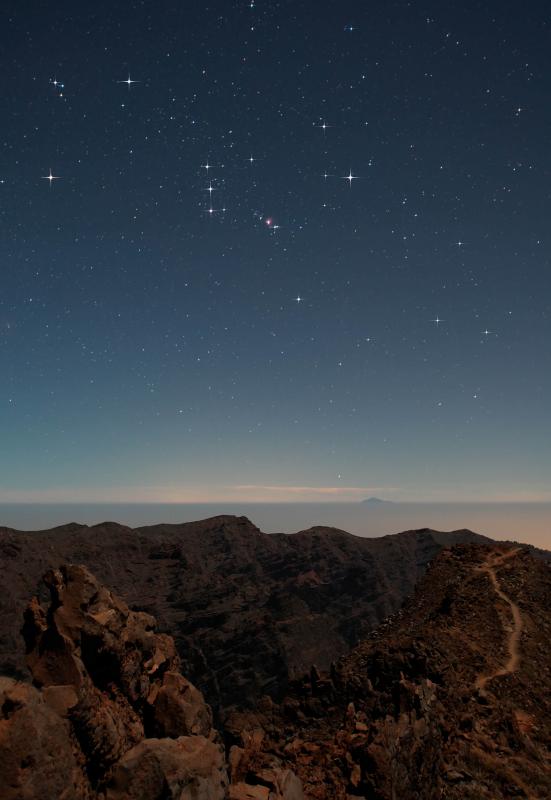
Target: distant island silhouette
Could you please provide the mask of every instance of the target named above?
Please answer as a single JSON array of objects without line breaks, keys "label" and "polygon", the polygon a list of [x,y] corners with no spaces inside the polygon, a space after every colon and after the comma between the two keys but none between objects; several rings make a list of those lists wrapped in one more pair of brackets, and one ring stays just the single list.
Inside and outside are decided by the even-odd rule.
[{"label": "distant island silhouette", "polygon": [[389,505],[394,505],[393,501],[383,499],[376,497],[370,497],[361,501],[362,505],[376,506]]}]

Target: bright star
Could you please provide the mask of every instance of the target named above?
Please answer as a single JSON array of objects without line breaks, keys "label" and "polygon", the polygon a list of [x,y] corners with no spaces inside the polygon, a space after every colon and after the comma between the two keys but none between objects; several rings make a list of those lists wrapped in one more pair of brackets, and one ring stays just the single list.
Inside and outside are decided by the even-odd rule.
[{"label": "bright star", "polygon": [[53,181],[59,179],[59,176],[56,176],[52,174],[52,172],[51,168],[50,168],[48,176],[42,176],[42,179],[49,180],[49,183],[51,187]]},{"label": "bright star", "polygon": [[348,180],[350,188],[351,188],[352,184],[352,181],[358,178],[358,176],[355,176],[353,175],[351,169],[348,176],[343,176],[343,179]]},{"label": "bright star", "polygon": [[303,298],[298,295],[295,299],[295,303],[296,301],[298,305],[302,300]]},{"label": "bright star", "polygon": [[436,318],[430,321],[434,323],[435,323],[437,327],[438,327],[440,323],[444,322],[445,320],[440,319],[437,315]]},{"label": "bright star", "polygon": [[128,85],[128,88],[130,88],[133,83],[140,82],[132,79],[131,78],[129,73],[127,80],[120,80],[116,82],[120,83],[124,83]]}]

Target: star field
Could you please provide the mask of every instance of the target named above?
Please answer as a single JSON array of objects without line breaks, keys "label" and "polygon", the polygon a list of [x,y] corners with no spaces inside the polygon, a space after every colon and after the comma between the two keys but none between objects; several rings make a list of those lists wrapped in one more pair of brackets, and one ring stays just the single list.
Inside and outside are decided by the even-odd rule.
[{"label": "star field", "polygon": [[147,2],[72,4],[62,1],[31,14],[20,3],[2,11],[4,58],[0,152],[0,449],[0,499],[67,498],[84,488],[95,498],[119,488],[121,498],[170,497],[218,496],[229,487],[247,486],[247,498],[255,500],[255,486],[332,487],[347,497],[373,485],[394,499],[550,498],[550,302],[551,24],[546,4],[342,2]]}]

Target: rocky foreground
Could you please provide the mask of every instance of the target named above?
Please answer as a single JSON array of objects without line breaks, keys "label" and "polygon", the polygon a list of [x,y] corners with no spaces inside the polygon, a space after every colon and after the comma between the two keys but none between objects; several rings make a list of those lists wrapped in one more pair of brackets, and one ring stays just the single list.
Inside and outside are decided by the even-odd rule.
[{"label": "rocky foreground", "polygon": [[23,630],[33,685],[5,677],[0,678],[0,797],[4,800],[251,800],[303,800],[300,780],[271,756],[262,759],[258,774],[241,769],[242,748],[232,747],[228,762],[222,740],[212,725],[212,715],[201,694],[179,671],[179,661],[172,638],[155,632],[155,621],[149,614],[130,611],[124,602],[101,586],[83,566],[66,566],[47,574],[45,580],[52,597],[47,610],[34,599],[26,609]]},{"label": "rocky foreground", "polygon": [[[521,546],[473,541],[443,549],[430,531],[391,537],[400,553],[435,551],[412,597],[349,652],[325,669],[310,662],[307,673],[280,684],[278,693],[242,693],[243,662],[235,650],[237,691],[215,716],[186,672],[182,652],[192,633],[178,641],[158,630],[152,614],[134,609],[81,566],[67,564],[46,573],[43,591],[28,603],[18,622],[21,674],[0,678],[0,798],[10,800],[385,800],[549,800],[551,793],[551,570],[549,562]],[[333,581],[336,555],[340,552],[339,570],[348,570],[355,537],[312,530],[309,550],[318,576],[349,599],[354,590]],[[294,605],[298,627],[303,570],[279,576]],[[248,542],[250,561],[264,553],[261,542],[270,537],[247,530],[237,542]],[[244,600],[252,579],[242,588],[243,618],[232,604],[230,618],[240,632],[253,610]],[[219,544],[223,554],[215,563],[226,563],[238,550],[234,527]],[[334,617],[323,616],[322,593],[306,622],[318,626]],[[263,627],[258,623],[253,630],[264,653]],[[211,639],[224,646],[214,619]],[[283,631],[285,618],[278,617],[270,630]],[[154,537],[144,554],[160,553]],[[322,627],[316,627],[320,653],[325,641]],[[255,651],[252,643],[243,649],[248,660]],[[227,577],[213,587],[214,598]],[[343,602],[337,594],[331,613]],[[274,663],[269,662],[262,673],[269,675]],[[205,637],[208,629],[197,627],[196,632]],[[315,578],[313,588],[325,585]],[[3,545],[11,546],[10,532]],[[225,677],[231,686],[231,669]]]},{"label": "rocky foreground", "polygon": [[156,617],[159,630],[173,636],[184,671],[218,713],[233,706],[252,708],[265,693],[278,700],[284,695],[290,679],[299,676],[314,663],[323,670],[367,636],[387,616],[399,609],[404,599],[411,594],[428,564],[443,548],[457,542],[489,542],[486,538],[466,530],[447,534],[423,529],[377,539],[360,538],[331,528],[315,528],[292,535],[263,533],[246,518],[225,516],[181,525],[158,525],[134,530],[111,522],[91,527],[73,524],[42,532],[22,532],[0,527],[0,566],[4,590],[0,595],[0,673],[23,678],[28,675],[20,645],[20,619],[30,596],[38,594],[42,601],[48,600],[41,580],[45,572],[64,563],[81,563],[133,609],[146,611]]}]

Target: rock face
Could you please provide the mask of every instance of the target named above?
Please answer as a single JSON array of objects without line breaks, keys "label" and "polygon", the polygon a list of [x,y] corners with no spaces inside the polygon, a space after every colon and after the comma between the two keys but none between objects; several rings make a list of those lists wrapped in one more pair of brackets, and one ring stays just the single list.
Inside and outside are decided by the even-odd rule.
[{"label": "rock face", "polygon": [[79,798],[91,798],[91,786],[83,768],[83,760],[72,737],[69,722],[48,705],[43,694],[29,684],[20,683],[8,678],[0,678],[0,796],[5,800],[16,800],[46,798],[66,798],[72,800]]},{"label": "rock face", "polygon": [[[151,615],[130,610],[122,600],[100,585],[84,566],[67,565],[46,575],[45,582],[52,598],[47,610],[34,598],[26,609],[23,631],[34,686],[8,678],[0,678],[0,797],[4,800],[154,800],[224,800],[228,795],[228,772],[224,747],[212,724],[212,715],[200,692],[178,672],[180,663],[172,637],[155,632],[155,620]],[[270,755],[261,764],[274,767],[274,787],[267,796],[272,800],[294,800],[285,790],[290,781],[299,800],[303,797],[299,779],[279,770],[276,759]],[[231,788],[237,798],[256,792],[255,775],[249,772],[243,785]]]},{"label": "rock face", "polygon": [[[42,574],[64,562],[84,563],[98,579],[123,598],[130,607],[147,611],[156,617],[160,630],[173,636],[185,675],[199,688],[217,712],[232,706],[253,706],[264,693],[281,700],[289,682],[316,663],[323,670],[367,636],[382,620],[399,608],[438,551],[455,542],[488,540],[468,531],[445,533],[423,530],[369,540],[328,528],[315,528],[296,534],[264,534],[245,518],[219,517],[185,525],[161,525],[133,530],[111,523],[93,527],[70,525],[52,531],[25,533],[0,528],[0,564],[5,592],[0,595],[0,672],[25,679],[28,675],[20,650],[19,619],[31,595],[38,593],[42,601],[46,600],[41,584]],[[69,661],[63,668],[75,669]],[[95,642],[86,638],[84,647]]]},{"label": "rock face", "polygon": [[292,693],[280,704],[267,703],[255,714],[235,714],[227,721],[237,743],[249,748],[251,761],[268,753],[279,756],[302,779],[305,795],[312,800],[442,800],[547,800],[551,795],[551,661],[548,649],[551,632],[551,569],[548,563],[534,558],[524,548],[468,546],[442,552],[435,560],[412,600],[326,675],[313,668],[308,678],[295,684]]}]

